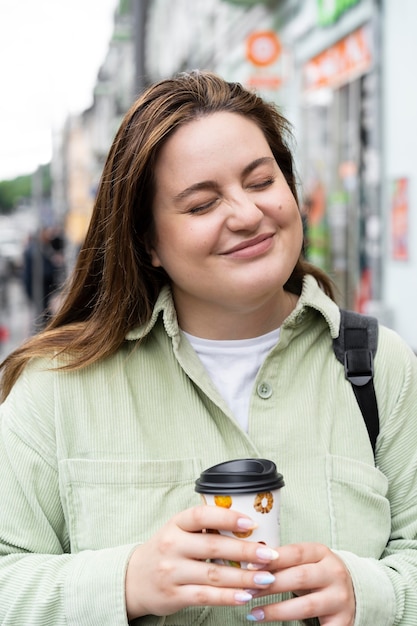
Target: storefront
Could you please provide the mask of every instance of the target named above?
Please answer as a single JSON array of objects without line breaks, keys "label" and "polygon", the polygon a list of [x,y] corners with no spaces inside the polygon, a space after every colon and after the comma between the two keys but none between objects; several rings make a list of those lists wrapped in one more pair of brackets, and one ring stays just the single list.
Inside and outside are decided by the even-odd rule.
[{"label": "storefront", "polygon": [[394,328],[417,352],[417,327],[415,323],[417,260],[414,243],[417,239],[417,222],[415,215],[417,168],[415,157],[415,135],[417,92],[413,87],[413,60],[417,53],[415,30],[417,3],[411,0],[376,0],[211,0],[178,0],[169,12],[165,0],[154,0],[148,27],[148,73],[154,80],[186,67],[201,67],[214,70],[229,80],[236,80],[259,91],[265,98],[278,104],[293,126],[295,139],[294,150],[300,183],[299,195],[304,211],[310,259],[332,273],[340,292],[339,302],[343,306],[374,314],[385,324]]},{"label": "storefront", "polygon": [[301,126],[302,146],[303,198],[306,223],[307,254],[312,262],[331,272],[339,289],[343,306],[365,312],[369,301],[379,298],[380,280],[380,246],[377,240],[380,230],[380,175],[379,171],[380,151],[378,126],[380,117],[379,70],[376,62],[378,41],[378,15],[374,17],[306,61],[302,68]]},{"label": "storefront", "polygon": [[417,52],[415,29],[417,5],[413,0],[402,0],[400,4],[392,0],[283,0],[276,7],[273,26],[280,39],[283,48],[293,58],[287,65],[290,70],[276,91],[270,94],[293,123],[297,146],[297,165],[300,181],[300,194],[308,222],[306,235],[310,244],[309,252],[311,260],[332,272],[340,291],[339,302],[344,306],[375,315],[381,322],[397,331],[417,353],[417,326],[414,321],[417,304],[417,257],[415,253],[417,237],[417,221],[414,208],[417,201],[417,169],[415,155],[417,92],[413,87],[413,60]]}]

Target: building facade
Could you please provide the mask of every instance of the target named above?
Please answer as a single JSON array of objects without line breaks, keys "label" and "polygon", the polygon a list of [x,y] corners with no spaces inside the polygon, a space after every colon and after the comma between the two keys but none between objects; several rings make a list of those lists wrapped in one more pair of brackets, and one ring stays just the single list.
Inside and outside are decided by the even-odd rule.
[{"label": "building facade", "polygon": [[121,0],[115,19],[115,36],[98,77],[93,108],[87,120],[95,129],[92,142],[92,185],[96,184],[106,151],[123,114],[139,91],[147,84],[181,71],[197,68],[213,70],[228,80],[241,82],[277,104],[293,126],[300,204],[306,227],[307,253],[311,261],[330,272],[338,288],[340,304],[345,307],[375,314],[382,322],[394,328],[417,351],[417,326],[412,319],[417,303],[417,262],[412,243],[417,240],[417,226],[413,212],[417,166],[412,151],[416,129],[417,94],[411,90],[411,60],[417,49],[413,28],[417,14],[417,4],[412,0],[195,0]]},{"label": "building facade", "polygon": [[157,0],[150,5],[148,38],[146,42],[149,78],[154,81],[176,71],[196,67],[212,69],[230,80],[236,80],[256,89],[265,97],[277,103],[294,127],[300,203],[305,219],[309,259],[331,273],[338,288],[340,305],[374,315],[394,329],[417,351],[417,326],[412,319],[417,302],[417,263],[412,244],[417,238],[416,221],[413,217],[415,168],[412,147],[416,129],[414,114],[417,96],[412,93],[410,78],[413,54],[417,47],[413,26],[417,17],[417,5],[411,0],[247,0],[178,1],[173,8],[166,0]]}]

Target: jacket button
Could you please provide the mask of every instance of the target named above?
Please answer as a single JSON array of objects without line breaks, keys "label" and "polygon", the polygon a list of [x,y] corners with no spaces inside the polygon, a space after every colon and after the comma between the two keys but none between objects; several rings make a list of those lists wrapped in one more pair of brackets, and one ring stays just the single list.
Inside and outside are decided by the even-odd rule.
[{"label": "jacket button", "polygon": [[270,398],[272,394],[272,388],[270,384],[265,382],[263,382],[258,385],[257,390],[259,397],[266,399]]}]

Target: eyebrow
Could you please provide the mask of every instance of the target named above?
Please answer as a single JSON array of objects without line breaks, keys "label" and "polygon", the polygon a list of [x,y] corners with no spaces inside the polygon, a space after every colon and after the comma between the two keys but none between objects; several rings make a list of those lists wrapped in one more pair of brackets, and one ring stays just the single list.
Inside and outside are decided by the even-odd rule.
[{"label": "eyebrow", "polygon": [[[185,199],[194,193],[202,190],[213,189],[218,189],[218,183],[214,180],[204,180],[191,185],[180,192],[173,198],[174,202],[179,202]],[[258,167],[264,164],[274,163],[275,159],[272,157],[261,157],[256,159],[243,168],[242,177],[245,177]]]}]

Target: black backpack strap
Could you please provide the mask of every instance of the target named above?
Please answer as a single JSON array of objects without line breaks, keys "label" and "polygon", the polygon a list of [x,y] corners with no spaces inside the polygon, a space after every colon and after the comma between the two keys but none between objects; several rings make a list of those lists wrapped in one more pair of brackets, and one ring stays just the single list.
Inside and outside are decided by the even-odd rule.
[{"label": "black backpack strap", "polygon": [[346,379],[350,381],[367,428],[372,447],[375,453],[376,440],[379,432],[379,418],[377,402],[373,381],[374,369],[374,357],[377,349],[378,333],[378,321],[372,317],[341,309],[341,319],[339,335],[333,342],[334,351],[337,358],[344,366]]}]

